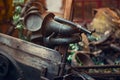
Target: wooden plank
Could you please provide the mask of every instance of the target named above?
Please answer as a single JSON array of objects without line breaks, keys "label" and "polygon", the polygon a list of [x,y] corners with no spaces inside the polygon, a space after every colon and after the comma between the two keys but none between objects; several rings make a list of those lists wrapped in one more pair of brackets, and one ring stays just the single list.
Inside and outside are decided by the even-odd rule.
[{"label": "wooden plank", "polygon": [[8,53],[9,54],[18,61],[25,64],[39,69],[42,70],[43,67],[47,68],[49,73],[57,74],[58,68],[59,63],[60,65],[61,59],[61,55],[56,51],[42,46],[31,43],[23,40],[19,39],[3,34],[0,33],[0,50],[2,50]]},{"label": "wooden plank", "polygon": [[0,43],[0,53],[1,51],[5,52],[10,55],[17,61],[21,63],[35,68],[41,71],[46,68],[48,71],[48,73],[52,74],[57,75],[59,67],[59,64],[58,63],[54,63],[48,60],[46,60],[38,56],[34,55],[21,51],[17,49],[14,49],[5,45]]},{"label": "wooden plank", "polygon": [[25,41],[20,39],[16,38],[3,34],[0,33],[0,43],[2,43],[12,48],[21,50],[21,51],[34,55],[41,57],[45,59],[51,60],[51,61],[55,62],[59,62],[61,59],[61,55],[56,51],[52,49],[41,46],[36,44]]},{"label": "wooden plank", "polygon": [[73,0],[66,0],[65,4],[64,13],[64,18],[68,20],[72,19],[71,18],[71,16],[72,10]]}]

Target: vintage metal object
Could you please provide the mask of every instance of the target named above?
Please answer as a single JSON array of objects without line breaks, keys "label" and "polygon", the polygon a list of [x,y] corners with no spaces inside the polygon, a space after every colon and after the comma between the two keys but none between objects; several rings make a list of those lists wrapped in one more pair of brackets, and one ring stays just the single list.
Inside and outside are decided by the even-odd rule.
[{"label": "vintage metal object", "polygon": [[38,31],[41,27],[42,22],[41,19],[42,19],[40,15],[37,14],[42,13],[45,11],[45,6],[43,6],[40,2],[32,0],[28,0],[25,4],[23,8],[22,9],[20,16],[20,20],[23,20],[23,22],[26,28],[30,31]]},{"label": "vintage metal object", "polygon": [[65,35],[70,35],[74,33],[78,32],[78,29],[74,29],[74,28],[68,25],[62,24],[56,21],[54,21],[54,16],[56,16],[52,13],[47,14],[45,17],[44,17],[42,25],[42,30],[41,28],[42,32],[42,35],[46,37],[47,36],[48,36],[54,32],[57,33]]},{"label": "vintage metal object", "polygon": [[[46,15],[45,16],[43,20],[41,31],[42,31],[42,35],[45,36],[50,36],[48,35],[52,34],[52,32],[58,33],[62,35],[71,35],[75,33],[80,33],[80,29],[79,31],[80,28],[83,32],[90,34],[91,34],[91,32],[84,28],[79,25],[77,25],[72,22],[59,18],[55,18],[55,15],[53,13],[49,13]],[[59,22],[63,22],[66,24],[61,23]]]},{"label": "vintage metal object", "polygon": [[68,24],[73,26],[81,30],[81,32],[87,33],[88,34],[92,34],[92,32],[90,31],[78,24],[76,24],[70,21],[64,19],[57,16],[56,17],[55,15],[54,20],[59,22]]},{"label": "vintage metal object", "polygon": [[90,58],[88,54],[80,52],[76,53],[73,55],[73,56],[71,65],[75,67],[76,66],[93,66],[94,64],[94,63],[91,58]]},{"label": "vintage metal object", "polygon": [[39,11],[35,10],[33,10],[29,12],[25,15],[24,20],[24,24],[26,28],[30,31],[36,31],[40,29],[41,28],[42,20],[41,16],[39,15]]},{"label": "vintage metal object", "polygon": [[54,37],[53,34],[49,36],[44,38],[44,42],[46,45],[47,46],[51,46],[60,45],[64,45],[72,43],[79,42],[80,40],[79,36],[73,35],[75,36],[63,37]]}]

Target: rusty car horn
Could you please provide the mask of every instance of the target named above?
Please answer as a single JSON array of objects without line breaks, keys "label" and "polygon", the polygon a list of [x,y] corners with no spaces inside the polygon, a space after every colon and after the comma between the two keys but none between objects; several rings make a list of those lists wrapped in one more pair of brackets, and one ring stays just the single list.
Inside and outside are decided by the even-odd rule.
[{"label": "rusty car horn", "polygon": [[82,51],[80,52],[81,51],[77,52],[73,55],[71,64],[73,67],[77,67],[81,65],[80,64],[84,66],[93,66],[94,64],[94,63],[90,57],[87,53],[82,53]]},{"label": "rusty car horn", "polygon": [[40,15],[38,10],[31,10],[33,11],[29,11],[25,16],[23,20],[25,27],[30,31],[36,31],[40,29],[41,28],[42,20],[43,22],[41,15]]},{"label": "rusty car horn", "polygon": [[53,32],[65,35],[70,35],[74,33],[78,32],[77,29],[76,29],[73,27],[69,25],[63,24],[54,20],[54,16],[56,16],[52,13],[48,13],[44,18],[43,20],[42,27],[42,31],[41,31],[43,36],[46,36],[44,37],[48,36]]}]

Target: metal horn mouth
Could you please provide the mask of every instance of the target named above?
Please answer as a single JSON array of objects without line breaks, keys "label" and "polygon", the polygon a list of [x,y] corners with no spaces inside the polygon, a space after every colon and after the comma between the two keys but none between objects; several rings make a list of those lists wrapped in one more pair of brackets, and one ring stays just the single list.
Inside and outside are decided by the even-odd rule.
[{"label": "metal horn mouth", "polygon": [[54,20],[55,15],[52,13],[50,13],[46,15],[45,16],[43,20],[41,31],[42,35],[45,37],[47,37],[53,33],[53,32],[58,33],[64,35],[71,35],[78,32],[78,29],[71,26],[72,25],[64,24]]},{"label": "metal horn mouth", "polygon": [[24,20],[24,24],[26,28],[30,31],[37,31],[41,29],[41,25],[43,20],[39,13],[40,12],[36,10],[32,10],[34,11],[31,11],[27,14],[25,15]]},{"label": "metal horn mouth", "polygon": [[77,66],[75,67],[80,66],[80,64],[84,66],[93,66],[94,64],[94,63],[88,54],[79,52],[77,52],[73,55],[72,62],[72,66]]},{"label": "metal horn mouth", "polygon": [[52,19],[53,21],[53,19],[55,15],[53,13],[49,13],[46,15],[45,16],[42,23],[42,31],[41,31],[43,36],[47,35],[46,34],[47,25]]}]

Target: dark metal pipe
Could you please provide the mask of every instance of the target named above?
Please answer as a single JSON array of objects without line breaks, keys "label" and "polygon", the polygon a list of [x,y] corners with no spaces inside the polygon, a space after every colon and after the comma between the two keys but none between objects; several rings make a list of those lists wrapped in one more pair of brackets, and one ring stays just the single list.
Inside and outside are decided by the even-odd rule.
[{"label": "dark metal pipe", "polygon": [[98,65],[95,65],[91,66],[86,66],[74,67],[75,70],[86,69],[99,69],[112,68],[120,68],[120,65],[101,65],[103,66]]},{"label": "dark metal pipe", "polygon": [[72,25],[72,26],[76,26],[76,24],[70,21],[64,19],[57,16],[56,17],[55,15],[54,20],[62,23],[66,23]]},{"label": "dark metal pipe", "polygon": [[68,44],[78,42],[80,41],[80,38],[79,37],[75,37],[63,38],[54,38],[46,37],[48,38],[44,38],[44,40],[45,44],[50,45],[62,45],[65,44],[63,45]]},{"label": "dark metal pipe", "polygon": [[92,32],[90,31],[78,24],[76,24],[72,22],[59,17],[55,16],[54,19],[56,21],[69,24],[70,25],[74,26],[79,29],[85,33],[90,34],[92,34]]},{"label": "dark metal pipe", "polygon": [[78,32],[78,30],[73,28],[74,27],[72,27],[68,25],[62,24],[56,21],[52,20],[48,22],[46,26],[48,28],[46,29],[47,33],[45,34],[49,35],[49,32],[51,34],[53,32],[58,33],[64,35],[71,35]]},{"label": "dark metal pipe", "polygon": [[[82,27],[75,24],[71,22],[70,23],[72,24],[65,24],[58,22],[60,21],[55,21],[54,18],[55,15],[52,13],[50,13],[46,15],[43,20],[42,27],[41,32],[42,30],[42,35],[45,37],[50,36],[48,35],[52,34],[52,32],[58,33],[64,35],[71,35],[76,33],[80,33],[80,29],[79,28],[83,29],[84,32],[89,32],[87,33],[91,34],[91,32],[86,30],[87,29],[81,28]],[[73,27],[73,24],[75,26],[76,25],[77,27]]]}]

